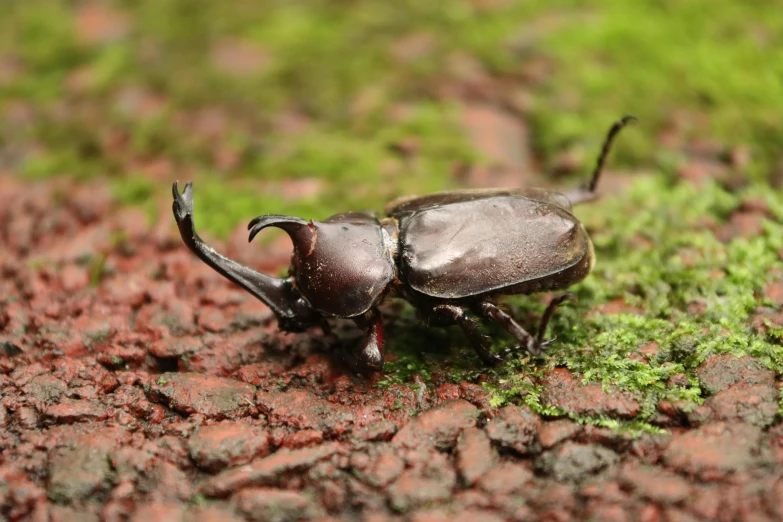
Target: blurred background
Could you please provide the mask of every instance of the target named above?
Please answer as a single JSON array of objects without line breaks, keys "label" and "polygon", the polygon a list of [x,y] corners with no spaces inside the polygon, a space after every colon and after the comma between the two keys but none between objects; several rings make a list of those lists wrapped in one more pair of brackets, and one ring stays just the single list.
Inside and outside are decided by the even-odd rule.
[{"label": "blurred background", "polygon": [[285,213],[317,218],[348,209],[377,209],[394,196],[466,186],[579,183],[588,173],[609,125],[626,112],[639,116],[640,124],[624,133],[609,164],[614,171],[651,171],[673,177],[736,179],[780,183],[783,154],[783,13],[778,2],[743,3],[727,0],[566,1],[464,0],[446,2],[366,0],[3,0],[0,9],[0,173],[23,178],[66,177],[104,180],[121,201],[160,211],[151,201],[168,197],[171,180],[194,180],[201,227],[220,237],[259,213]]}]

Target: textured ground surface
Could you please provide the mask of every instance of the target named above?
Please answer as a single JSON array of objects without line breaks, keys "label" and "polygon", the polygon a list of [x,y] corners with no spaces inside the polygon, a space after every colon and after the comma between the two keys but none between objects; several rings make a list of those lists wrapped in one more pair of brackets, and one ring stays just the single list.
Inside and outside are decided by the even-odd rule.
[{"label": "textured ground surface", "polygon": [[[0,0],[0,520],[341,520],[599,520],[603,521],[783,520],[783,148],[783,11],[774,3],[711,0],[614,2],[557,0],[453,0],[447,3],[420,1]],[[587,176],[608,125],[626,112],[639,116],[638,124],[623,131],[610,158],[601,204],[576,209],[594,242],[598,262],[591,276],[571,289],[578,299],[558,311],[549,334],[558,336],[545,358],[516,357],[500,368],[485,369],[456,329],[431,329],[414,321],[410,308],[388,302],[383,311],[388,345],[385,373],[368,378],[350,373],[339,354],[359,336],[349,325],[335,325],[335,334],[280,335],[266,308],[201,264],[182,245],[171,218],[170,182],[193,180],[197,228],[224,253],[269,274],[286,269],[290,242],[265,230],[248,248],[246,222],[264,212],[319,219],[345,210],[380,209],[392,197],[465,186],[576,185]],[[549,296],[519,297],[505,303],[524,326],[535,325]],[[484,326],[498,352],[510,342],[500,329]]]},{"label": "textured ground surface", "polygon": [[[0,304],[0,452],[0,510],[8,519],[55,520],[298,520],[332,516],[337,519],[482,520],[771,520],[783,518],[783,425],[775,420],[780,383],[774,373],[753,359],[715,354],[694,370],[709,399],[693,410],[661,400],[654,422],[667,428],[668,433],[633,436],[555,416],[543,418],[525,406],[491,407],[489,393],[479,384],[440,382],[436,375],[428,384],[374,386],[376,380],[352,375],[337,356],[337,341],[324,342],[319,335],[278,335],[265,307],[213,274],[183,247],[168,219],[149,229],[138,210],[113,211],[111,197],[98,186],[34,185],[1,181],[2,241]],[[540,383],[543,400],[567,413],[631,419],[641,408],[631,393],[605,393],[599,385],[584,385],[567,369],[550,369]]]}]

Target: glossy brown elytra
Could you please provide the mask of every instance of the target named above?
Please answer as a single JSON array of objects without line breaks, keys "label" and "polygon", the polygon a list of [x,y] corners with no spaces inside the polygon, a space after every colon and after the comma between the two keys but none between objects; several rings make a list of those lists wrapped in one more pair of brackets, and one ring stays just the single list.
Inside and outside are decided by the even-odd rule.
[{"label": "glossy brown elytra", "polygon": [[542,317],[536,337],[529,333],[495,303],[500,296],[564,289],[586,278],[594,264],[593,246],[582,224],[573,216],[572,205],[595,199],[595,189],[614,137],[634,117],[626,116],[611,127],[588,185],[567,195],[545,189],[521,188],[449,191],[420,197],[405,197],[386,206],[384,219],[367,212],[341,213],[320,222],[282,215],[262,215],[249,222],[250,241],[264,228],[271,226],[283,229],[295,244],[288,278],[273,278],[226,258],[204,243],[194,231],[192,185],[188,182],[182,194],[173,183],[173,212],[184,243],[205,263],[267,304],[277,317],[280,330],[295,332],[317,325],[328,331],[327,318],[351,318],[366,332],[362,342],[351,352],[358,369],[378,371],[383,367],[383,326],[377,306],[389,295],[407,299],[431,325],[460,325],[485,364],[498,364],[504,359],[490,351],[469,312],[501,324],[520,344],[516,347],[538,354],[551,342],[543,339],[552,313],[570,294],[553,298]]}]

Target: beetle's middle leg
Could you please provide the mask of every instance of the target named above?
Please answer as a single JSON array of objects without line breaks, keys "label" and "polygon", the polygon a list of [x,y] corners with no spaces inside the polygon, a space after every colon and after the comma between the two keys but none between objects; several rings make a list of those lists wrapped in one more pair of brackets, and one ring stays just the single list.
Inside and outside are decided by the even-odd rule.
[{"label": "beetle's middle leg", "polygon": [[538,355],[542,353],[548,345],[554,342],[555,338],[544,340],[548,324],[557,308],[565,301],[573,298],[572,294],[566,293],[551,300],[544,313],[540,322],[537,334],[535,337],[529,333],[521,326],[507,313],[489,301],[483,301],[478,304],[477,311],[482,315],[490,319],[504,327],[510,334],[520,342],[519,348],[523,348],[530,353],[534,355]]},{"label": "beetle's middle leg", "polygon": [[485,364],[495,366],[502,363],[503,359],[491,351],[487,344],[488,338],[480,332],[475,322],[467,314],[466,310],[460,306],[452,305],[437,305],[432,310],[435,316],[450,323],[459,325],[473,346],[478,355]]},{"label": "beetle's middle leg", "polygon": [[483,316],[501,325],[520,343],[520,347],[526,350],[530,353],[536,354],[541,352],[542,348],[539,344],[538,339],[529,333],[520,325],[506,312],[494,304],[488,301],[481,301],[476,307],[476,311]]}]

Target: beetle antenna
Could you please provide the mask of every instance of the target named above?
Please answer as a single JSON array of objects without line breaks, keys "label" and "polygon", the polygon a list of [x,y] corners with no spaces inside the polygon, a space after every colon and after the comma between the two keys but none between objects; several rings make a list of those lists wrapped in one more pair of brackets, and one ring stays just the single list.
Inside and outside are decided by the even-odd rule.
[{"label": "beetle antenna", "polygon": [[599,180],[607,157],[610,151],[613,141],[622,128],[633,121],[637,121],[636,117],[632,115],[627,115],[614,123],[610,129],[606,137],[600,154],[597,160],[596,165],[593,171],[591,179],[587,187],[587,191],[590,193],[594,193]]}]

